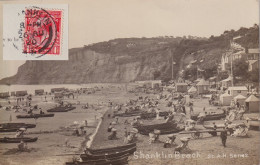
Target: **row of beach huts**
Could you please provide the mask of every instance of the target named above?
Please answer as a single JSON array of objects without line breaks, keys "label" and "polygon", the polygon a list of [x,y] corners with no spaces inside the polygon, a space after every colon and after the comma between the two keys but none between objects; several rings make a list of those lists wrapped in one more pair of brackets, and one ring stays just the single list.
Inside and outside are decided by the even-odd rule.
[{"label": "row of beach huts", "polygon": [[[1,92],[0,94],[0,98],[7,98],[11,96],[22,97],[28,95],[28,94],[27,90],[23,90],[21,91],[4,92]],[[52,93],[58,92],[57,93],[61,92],[66,91],[66,88],[52,88],[51,90],[51,94]],[[37,95],[44,95],[46,93],[44,89],[36,89],[34,94]]]}]

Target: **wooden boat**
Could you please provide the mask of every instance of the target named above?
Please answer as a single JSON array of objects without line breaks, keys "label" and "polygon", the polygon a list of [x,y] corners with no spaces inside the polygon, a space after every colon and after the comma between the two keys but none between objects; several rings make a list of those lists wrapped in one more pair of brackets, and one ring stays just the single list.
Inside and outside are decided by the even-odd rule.
[{"label": "wooden boat", "polygon": [[20,138],[16,138],[4,137],[5,138],[0,138],[0,142],[3,143],[20,143],[21,141],[28,142],[35,142],[39,139],[37,137],[33,138],[27,137]]},{"label": "wooden boat", "polygon": [[19,129],[16,128],[0,128],[0,132],[15,132]]},{"label": "wooden boat", "polygon": [[14,128],[19,128],[17,129],[22,128],[35,128],[36,126],[36,124],[32,124],[22,123],[0,123],[0,127],[3,128],[11,128],[9,129]]},{"label": "wooden boat", "polygon": [[131,144],[127,144],[122,146],[113,147],[109,148],[95,149],[86,148],[85,152],[86,151],[92,154],[97,154],[109,152],[118,152],[131,148],[136,147],[136,143],[129,143]]},{"label": "wooden boat", "polygon": [[[140,114],[141,119],[149,119],[156,118],[157,114],[154,112],[144,112]],[[166,112],[159,112],[159,116],[161,117],[165,117],[169,115],[169,112],[165,111]]]},{"label": "wooden boat", "polygon": [[72,106],[70,107],[63,106],[61,107],[57,107],[47,110],[47,112],[67,112],[75,109],[77,108]]},{"label": "wooden boat", "polygon": [[53,114],[29,114],[27,115],[18,115],[15,117],[20,118],[34,118],[47,117],[52,117],[55,115]]},{"label": "wooden boat", "polygon": [[129,112],[127,113],[116,113],[115,112],[114,117],[118,116],[119,117],[127,117],[136,116],[140,116],[141,113],[139,112]]},{"label": "wooden boat", "polygon": [[177,126],[177,123],[173,122],[166,122],[168,123],[164,123],[149,125],[138,125],[133,128],[139,129],[138,130],[138,132],[143,135],[150,135],[148,134],[155,131],[153,130],[159,130],[161,135],[175,133],[179,132],[185,129],[183,128],[185,127],[181,127]]},{"label": "wooden boat", "polygon": [[254,118],[249,118],[249,120],[248,120],[250,128],[259,128],[260,123],[260,119]]},{"label": "wooden boat", "polygon": [[129,164],[127,163],[128,161],[128,157],[129,155],[127,154],[125,155],[124,155],[110,159],[110,158],[105,159],[101,159],[93,160],[85,161],[79,162],[81,161],[71,162],[66,162],[66,165],[111,165],[109,164],[114,165],[120,165]]},{"label": "wooden boat", "polygon": [[[210,124],[206,125],[203,124],[203,127],[207,129],[214,129],[214,125],[213,124],[209,125]],[[223,129],[225,127],[224,124],[220,124],[222,125],[216,125],[217,127],[217,129],[222,128]]]},{"label": "wooden boat", "polygon": [[84,161],[94,160],[101,159],[111,159],[122,156],[124,155],[129,156],[135,152],[136,150],[136,146],[125,150],[119,151],[110,151],[103,153],[94,154],[86,153],[80,155],[80,158]]},{"label": "wooden boat", "polygon": [[[214,120],[219,120],[226,117],[225,112],[222,110],[218,110],[216,111],[205,111],[206,116],[205,116],[203,120],[205,121]],[[191,119],[194,120],[198,120],[198,115],[199,117],[200,113],[196,114],[191,115]]]}]

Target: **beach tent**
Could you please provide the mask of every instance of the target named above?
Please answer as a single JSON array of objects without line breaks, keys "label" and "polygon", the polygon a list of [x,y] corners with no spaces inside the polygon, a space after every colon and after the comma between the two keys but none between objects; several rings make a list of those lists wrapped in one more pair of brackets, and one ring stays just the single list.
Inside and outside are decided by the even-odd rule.
[{"label": "beach tent", "polygon": [[232,98],[232,96],[227,93],[223,93],[225,94],[220,95],[220,103],[224,106],[229,106],[231,102]]},{"label": "beach tent", "polygon": [[202,79],[196,84],[197,88],[197,93],[200,94],[205,94],[209,92],[209,82],[204,80],[205,79]]},{"label": "beach tent", "polygon": [[234,101],[237,102],[239,102],[240,105],[244,105],[245,103],[246,97],[240,94],[238,95],[235,97],[234,96]]},{"label": "beach tent", "polygon": [[245,100],[246,110],[246,111],[251,112],[259,112],[259,99],[253,95],[251,95]]},{"label": "beach tent", "polygon": [[184,93],[187,92],[188,84],[184,83],[176,83],[175,86],[176,92],[180,92]]},{"label": "beach tent", "polygon": [[192,86],[192,87],[188,89],[188,93],[196,93],[197,91],[196,87]]}]

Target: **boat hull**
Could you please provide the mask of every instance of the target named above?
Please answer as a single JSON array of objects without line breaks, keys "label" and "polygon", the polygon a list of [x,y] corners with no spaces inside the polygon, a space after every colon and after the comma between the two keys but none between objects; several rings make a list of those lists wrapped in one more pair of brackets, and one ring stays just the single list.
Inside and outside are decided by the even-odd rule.
[{"label": "boat hull", "polygon": [[155,131],[153,130],[160,130],[160,134],[162,135],[167,134],[176,133],[181,131],[185,129],[180,127],[179,126],[178,128],[177,123],[169,122],[167,123],[158,124],[150,125],[138,125],[134,127],[139,130],[138,131],[138,132],[143,135],[150,135],[148,134]]},{"label": "boat hull", "polygon": [[57,107],[47,110],[47,112],[66,112],[76,109],[76,107]]},{"label": "boat hull", "polygon": [[132,148],[121,151],[114,151],[105,153],[95,154],[85,153],[87,154],[81,154],[80,157],[83,161],[87,161],[101,159],[113,159],[117,157],[124,156],[122,155],[129,156],[135,152],[136,151],[136,147],[132,147]]},{"label": "boat hull", "polygon": [[89,148],[86,150],[92,154],[97,154],[111,152],[118,152],[129,149],[135,147],[136,147],[136,143],[132,143],[130,144],[129,144],[122,146],[108,148],[98,149],[91,149]]},{"label": "boat hull", "polygon": [[19,115],[15,116],[18,118],[35,118],[48,117],[54,117],[54,114],[34,114],[30,115]]},{"label": "boat hull", "polygon": [[15,138],[3,137],[5,138],[0,138],[0,142],[3,143],[20,143],[21,141],[28,142],[35,142],[39,139],[37,137],[35,138],[23,137],[25,138]]}]

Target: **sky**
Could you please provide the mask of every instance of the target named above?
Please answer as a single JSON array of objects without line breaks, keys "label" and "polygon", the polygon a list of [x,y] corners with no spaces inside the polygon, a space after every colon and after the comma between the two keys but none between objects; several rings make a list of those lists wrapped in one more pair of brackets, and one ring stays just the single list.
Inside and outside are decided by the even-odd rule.
[{"label": "sky", "polygon": [[[237,30],[241,27],[252,27],[255,23],[259,24],[259,0],[162,0],[77,0],[29,0],[27,1],[8,1],[5,3],[48,3],[69,3],[69,48],[81,47],[88,44],[106,41],[116,38],[141,37],[172,36],[179,36],[190,35],[204,37],[208,37],[212,35],[220,35],[226,30]],[[24,63],[24,61],[6,61],[0,60],[0,79],[4,77],[14,75],[17,71],[18,66]],[[2,39],[2,14],[0,15],[1,35]],[[2,57],[2,48],[0,48],[1,55]],[[2,12],[2,5],[0,11]]]}]

